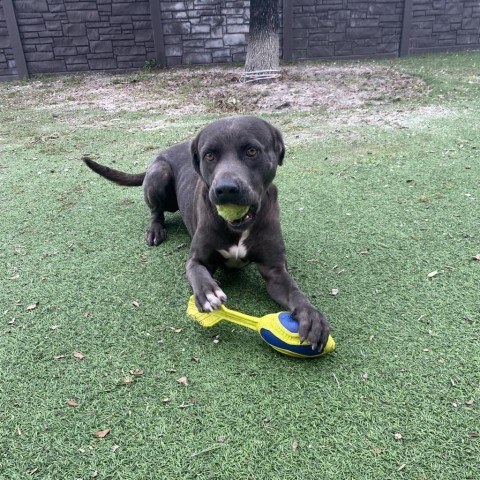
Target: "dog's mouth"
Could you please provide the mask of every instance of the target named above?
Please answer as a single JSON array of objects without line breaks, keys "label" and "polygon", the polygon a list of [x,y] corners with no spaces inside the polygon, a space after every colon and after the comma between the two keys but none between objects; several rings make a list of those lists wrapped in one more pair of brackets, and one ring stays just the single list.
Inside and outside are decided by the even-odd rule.
[{"label": "dog's mouth", "polygon": [[230,227],[236,230],[241,230],[250,225],[255,220],[256,214],[256,208],[254,207],[250,207],[246,214],[242,217],[239,219],[231,221],[230,220],[226,220],[226,221]]}]

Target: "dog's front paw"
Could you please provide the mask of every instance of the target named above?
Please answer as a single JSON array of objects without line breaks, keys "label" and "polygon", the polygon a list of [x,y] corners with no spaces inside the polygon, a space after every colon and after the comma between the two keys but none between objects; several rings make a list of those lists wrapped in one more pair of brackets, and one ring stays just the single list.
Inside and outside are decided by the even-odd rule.
[{"label": "dog's front paw", "polygon": [[226,302],[227,298],[226,294],[219,288],[217,284],[213,284],[208,287],[204,288],[199,292],[194,292],[195,303],[199,311],[204,312],[211,312],[217,309]]},{"label": "dog's front paw", "polygon": [[292,313],[299,323],[299,334],[301,342],[308,341],[314,350],[322,351],[326,344],[330,333],[330,325],[325,316],[311,305],[310,306],[302,307],[295,309]]},{"label": "dog's front paw", "polygon": [[150,246],[157,246],[161,244],[165,240],[166,236],[166,230],[163,225],[158,222],[151,222],[145,234],[145,239],[146,243]]}]

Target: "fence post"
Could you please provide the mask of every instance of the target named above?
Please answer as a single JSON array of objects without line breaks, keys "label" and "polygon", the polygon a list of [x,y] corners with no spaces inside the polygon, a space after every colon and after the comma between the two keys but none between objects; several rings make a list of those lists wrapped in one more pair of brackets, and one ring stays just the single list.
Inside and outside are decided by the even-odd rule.
[{"label": "fence post", "polygon": [[412,20],[412,8],[413,0],[404,0],[404,6],[402,24],[401,36],[399,52],[399,57],[407,56],[409,55],[410,43],[410,35]]},{"label": "fence post", "polygon": [[282,56],[283,60],[288,61],[292,61],[293,41],[293,0],[283,0],[283,33]]},{"label": "fence post", "polygon": [[154,40],[155,50],[155,56],[156,64],[161,67],[166,67],[166,60],[164,39],[163,32],[163,26],[161,17],[160,0],[150,0],[150,7],[151,21]]},{"label": "fence post", "polygon": [[14,55],[16,69],[17,69],[19,79],[28,78],[29,75],[24,53],[23,47],[19,31],[14,7],[13,0],[4,0],[3,5],[4,13],[12,50]]}]

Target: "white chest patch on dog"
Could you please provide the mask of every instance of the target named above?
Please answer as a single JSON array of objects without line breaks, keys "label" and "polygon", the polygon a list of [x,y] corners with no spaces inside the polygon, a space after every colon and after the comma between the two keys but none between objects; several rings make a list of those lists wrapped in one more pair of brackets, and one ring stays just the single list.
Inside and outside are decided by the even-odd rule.
[{"label": "white chest patch on dog", "polygon": [[227,250],[221,249],[217,251],[226,259],[225,265],[231,268],[241,268],[250,262],[244,260],[246,257],[248,252],[244,242],[250,234],[249,230],[246,230],[241,236],[237,245],[233,245]]}]

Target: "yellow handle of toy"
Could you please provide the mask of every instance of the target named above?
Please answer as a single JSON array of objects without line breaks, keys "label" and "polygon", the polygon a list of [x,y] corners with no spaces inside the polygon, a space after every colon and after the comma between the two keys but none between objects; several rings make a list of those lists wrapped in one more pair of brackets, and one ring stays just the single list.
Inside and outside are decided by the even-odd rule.
[{"label": "yellow handle of toy", "polygon": [[221,318],[258,332],[259,323],[261,318],[256,317],[249,315],[233,310],[229,309],[222,304],[217,311]]}]

